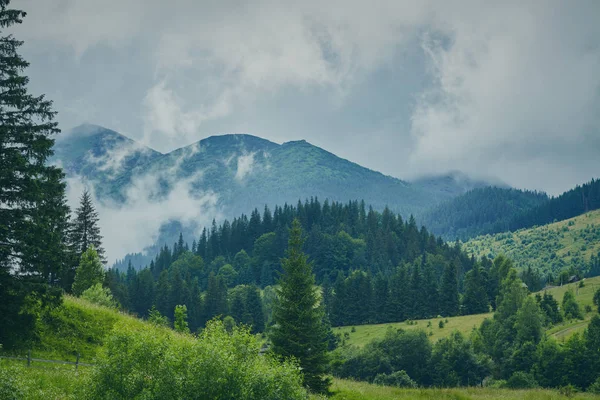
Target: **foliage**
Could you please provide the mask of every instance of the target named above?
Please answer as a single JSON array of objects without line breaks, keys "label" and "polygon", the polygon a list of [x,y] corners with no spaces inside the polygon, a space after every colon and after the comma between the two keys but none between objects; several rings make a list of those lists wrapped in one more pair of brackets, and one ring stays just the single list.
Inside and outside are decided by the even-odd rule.
[{"label": "foliage", "polygon": [[87,395],[95,399],[195,399],[218,398],[253,399],[306,399],[307,395],[301,385],[301,374],[291,363],[280,364],[270,357],[259,355],[260,344],[248,331],[237,328],[228,334],[221,322],[213,321],[203,331],[198,340],[164,331],[135,331],[119,327],[107,340],[106,349],[98,359],[98,365],[89,376]]},{"label": "foliage", "polygon": [[182,333],[190,333],[190,330],[188,326],[187,317],[187,307],[184,305],[176,305],[174,313],[175,317],[174,322],[174,327],[175,331]]},{"label": "foliage", "polygon": [[81,298],[82,298],[92,303],[111,308],[116,308],[118,305],[114,299],[111,292],[109,288],[104,288],[101,283],[97,283],[87,289],[81,294]]},{"label": "foliage", "polygon": [[505,386],[511,389],[532,389],[538,387],[538,384],[534,377],[530,374],[522,371],[517,371],[508,379]]},{"label": "foliage", "polygon": [[[464,275],[478,263],[464,254],[458,246],[451,246],[432,236],[423,228],[419,229],[413,217],[406,221],[386,208],[380,213],[366,207],[363,202],[338,203],[326,201],[322,203],[314,198],[296,206],[275,207],[273,214],[267,206],[262,214],[255,209],[248,218],[244,215],[218,225],[215,221],[209,229],[205,229],[190,250],[182,237],[171,247],[164,245],[148,267],[138,271],[130,265],[125,273],[114,269],[108,272],[106,284],[124,307],[144,317],[153,303],[161,313],[172,319],[175,304],[187,305],[190,318],[190,328],[194,331],[215,316],[231,315],[236,321],[252,325],[256,333],[263,330],[257,304],[246,305],[246,301],[257,301],[255,296],[237,295],[239,287],[256,286],[265,288],[274,284],[274,278],[282,271],[278,261],[283,256],[288,238],[288,228],[297,216],[306,234],[304,249],[311,259],[317,283],[330,283],[323,301],[332,326],[432,317],[442,313],[442,307],[449,307],[452,314],[458,313],[458,293],[463,286]],[[263,295],[264,321],[272,320],[267,303],[272,298]],[[440,278],[447,268],[454,269],[456,278],[449,274],[444,282]],[[484,279],[490,266],[481,264],[480,269]],[[256,311],[250,321],[246,309]],[[445,297],[445,289],[450,290],[450,295]],[[486,287],[486,293],[496,295]]]},{"label": "foliage", "polygon": [[74,295],[79,296],[86,290],[97,284],[101,284],[104,278],[104,270],[99,257],[93,245],[91,245],[82,255],[79,265],[76,271],[72,289]]},{"label": "foliage", "polygon": [[311,266],[302,250],[302,232],[299,220],[294,220],[290,233],[287,257],[282,262],[283,271],[277,291],[277,298],[274,305],[274,318],[275,324],[270,331],[270,338],[273,344],[272,349],[274,353],[283,358],[288,358],[292,357],[297,360],[302,370],[304,384],[314,392],[327,392],[330,381],[325,376],[328,368],[327,347],[328,330],[324,323],[324,309],[319,304],[319,296],[314,287],[314,277]]},{"label": "foliage", "polygon": [[448,240],[465,240],[479,235],[507,231],[512,218],[520,213],[531,209],[548,201],[547,194],[509,188],[485,187],[475,189],[440,204],[426,211],[419,220],[435,234],[439,235]]},{"label": "foliage", "polygon": [[417,388],[417,383],[409,377],[405,371],[401,370],[388,374],[379,374],[374,378],[373,383],[379,385],[391,386],[405,388]]},{"label": "foliage", "polygon": [[530,267],[533,273],[538,273],[542,285],[549,284],[561,285],[559,275],[562,270],[566,273],[567,278],[574,275],[591,277],[600,275],[600,210],[596,210],[569,220],[536,227],[491,235],[480,236],[470,240],[462,245],[465,251],[478,257],[493,258],[500,254],[504,254],[512,259],[521,271],[527,271]]},{"label": "foliage", "polygon": [[93,204],[90,192],[85,189],[80,198],[80,205],[75,211],[74,219],[71,223],[70,236],[70,246],[77,259],[91,246],[93,245],[96,250],[101,261],[106,264],[105,251],[102,245],[102,237],[100,231],[98,214]]},{"label": "foliage", "polygon": [[583,316],[579,307],[579,305],[575,299],[575,295],[572,290],[568,290],[563,297],[562,306],[562,310],[564,315],[566,319],[583,319]]},{"label": "foliage", "polygon": [[9,0],[0,0],[0,29],[2,33],[0,51],[0,160],[0,327],[0,341],[8,349],[33,338],[33,330],[41,308],[59,304],[62,292],[58,288],[67,267],[67,224],[69,208],[66,203],[64,175],[61,169],[48,163],[48,159],[53,153],[54,135],[60,132],[54,119],[56,114],[52,109],[52,102],[41,96],[34,96],[28,93],[29,79],[22,73],[30,64],[19,55],[18,50],[23,43],[7,32],[12,30],[15,24],[21,24],[26,12],[9,8]]},{"label": "foliage", "polygon": [[600,311],[600,289],[598,289],[594,294],[593,298],[593,302],[598,308],[599,313]]},{"label": "foliage", "polygon": [[435,387],[448,387],[480,385],[484,378],[490,373],[491,367],[491,363],[489,357],[480,354],[476,354],[470,341],[464,338],[460,332],[454,332],[449,337],[441,339],[434,345],[429,368],[433,375],[432,380]]},{"label": "foliage", "polygon": [[170,323],[167,317],[162,315],[154,306],[149,310],[148,317],[148,321],[153,324],[158,326],[169,327]]}]

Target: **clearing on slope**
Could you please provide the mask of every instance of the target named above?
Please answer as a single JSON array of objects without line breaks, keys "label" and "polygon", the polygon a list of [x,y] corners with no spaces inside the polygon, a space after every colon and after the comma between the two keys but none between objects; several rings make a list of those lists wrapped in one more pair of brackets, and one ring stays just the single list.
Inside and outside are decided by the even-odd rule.
[{"label": "clearing on slope", "polygon": [[480,236],[464,243],[462,248],[468,253],[480,257],[488,257],[495,258],[498,254],[503,254],[512,259],[518,269],[524,270],[530,267],[537,269],[545,273],[557,273],[572,266],[582,269],[586,268],[592,256],[600,253],[600,210],[596,210],[564,221],[533,228],[491,235]]}]

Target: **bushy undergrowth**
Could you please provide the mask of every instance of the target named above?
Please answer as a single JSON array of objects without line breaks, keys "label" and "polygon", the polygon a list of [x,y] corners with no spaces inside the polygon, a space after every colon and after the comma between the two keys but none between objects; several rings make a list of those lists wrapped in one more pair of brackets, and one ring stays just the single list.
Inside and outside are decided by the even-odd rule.
[{"label": "bushy undergrowth", "polygon": [[307,393],[301,385],[300,370],[292,363],[280,363],[270,357],[259,354],[260,344],[248,331],[236,328],[229,334],[221,322],[212,321],[198,339],[185,335],[179,335],[165,329],[145,330],[141,331],[118,327],[107,341],[104,352],[98,357],[97,366],[91,374],[87,388],[87,397],[95,399],[295,399],[307,399]]}]

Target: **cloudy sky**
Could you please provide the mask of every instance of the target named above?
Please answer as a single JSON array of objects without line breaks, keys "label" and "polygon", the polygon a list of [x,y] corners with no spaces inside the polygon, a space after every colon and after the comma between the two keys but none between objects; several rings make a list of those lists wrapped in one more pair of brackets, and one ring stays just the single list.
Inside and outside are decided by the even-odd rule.
[{"label": "cloudy sky", "polygon": [[110,128],[164,152],[220,133],[249,133],[279,142],[303,139],[360,164],[402,178],[454,170],[501,179],[513,185],[557,193],[600,174],[600,1],[555,1],[376,1],[328,0],[281,1],[111,0],[14,0],[13,5],[28,11],[28,18],[14,33],[26,42],[22,53],[32,63],[28,71],[33,93],[44,93],[54,101],[63,130],[87,121]]}]

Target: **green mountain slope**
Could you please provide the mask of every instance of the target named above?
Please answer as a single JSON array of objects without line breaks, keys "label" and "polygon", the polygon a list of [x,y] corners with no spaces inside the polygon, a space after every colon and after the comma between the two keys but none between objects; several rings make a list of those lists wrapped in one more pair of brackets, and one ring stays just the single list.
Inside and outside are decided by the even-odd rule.
[{"label": "green mountain slope", "polygon": [[533,228],[491,235],[480,236],[465,242],[462,249],[478,257],[494,257],[500,254],[504,254],[513,260],[517,268],[524,270],[530,267],[537,269],[544,273],[556,273],[572,267],[584,273],[589,266],[590,258],[600,253],[600,209],[564,221]]},{"label": "green mountain slope", "polygon": [[547,195],[543,193],[496,187],[486,187],[475,189],[436,206],[419,216],[419,221],[435,234],[452,241],[457,239],[464,240],[483,234],[507,231],[514,216],[532,209],[548,201]]}]

